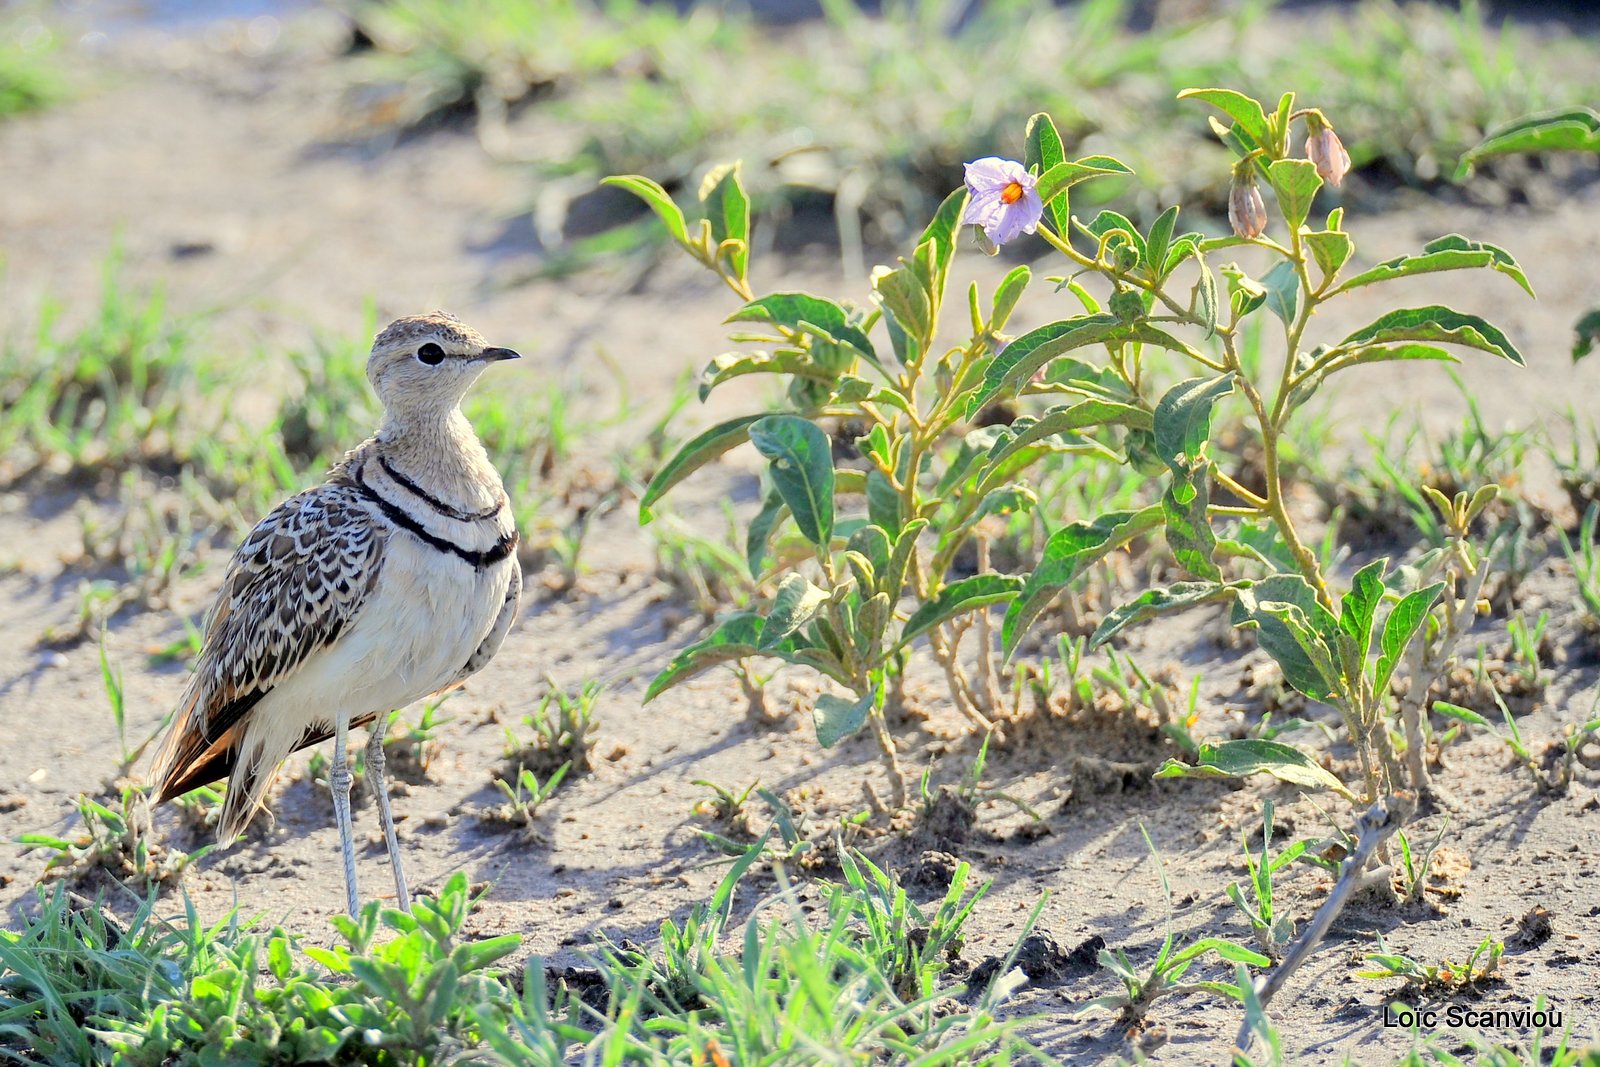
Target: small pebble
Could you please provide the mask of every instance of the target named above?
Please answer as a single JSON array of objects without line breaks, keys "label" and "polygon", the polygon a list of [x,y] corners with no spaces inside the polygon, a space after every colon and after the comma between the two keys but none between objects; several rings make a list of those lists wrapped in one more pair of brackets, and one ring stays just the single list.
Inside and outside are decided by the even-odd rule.
[{"label": "small pebble", "polygon": [[66,655],[59,651],[49,650],[42,653],[39,658],[39,668],[44,669],[52,669],[66,667],[69,661]]}]

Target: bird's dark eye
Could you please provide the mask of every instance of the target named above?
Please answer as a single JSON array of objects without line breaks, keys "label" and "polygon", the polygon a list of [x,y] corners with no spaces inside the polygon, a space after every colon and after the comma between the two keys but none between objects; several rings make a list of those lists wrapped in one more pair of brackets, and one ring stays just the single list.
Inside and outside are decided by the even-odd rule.
[{"label": "bird's dark eye", "polygon": [[417,352],[417,358],[421,363],[432,366],[440,364],[446,356],[440,344],[429,342],[421,346]]}]

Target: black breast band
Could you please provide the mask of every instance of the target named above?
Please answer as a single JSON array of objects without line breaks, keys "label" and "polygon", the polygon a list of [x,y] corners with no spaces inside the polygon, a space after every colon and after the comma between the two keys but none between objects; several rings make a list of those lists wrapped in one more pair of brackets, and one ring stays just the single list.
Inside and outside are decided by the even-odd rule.
[{"label": "black breast band", "polygon": [[351,473],[353,484],[392,522],[437,550],[453,554],[480,571],[511,556],[518,543],[518,533],[514,530],[501,536],[494,545],[482,550],[468,549],[431,533],[403,510],[379,494],[361,479],[358,471]]},{"label": "black breast band", "polygon": [[487,520],[497,516],[503,504],[499,503],[485,510],[477,512],[465,512],[450,505],[427,492],[406,476],[396,469],[381,454],[377,456],[378,465],[389,477],[406,490],[426,503],[436,511],[450,518],[465,522]]}]

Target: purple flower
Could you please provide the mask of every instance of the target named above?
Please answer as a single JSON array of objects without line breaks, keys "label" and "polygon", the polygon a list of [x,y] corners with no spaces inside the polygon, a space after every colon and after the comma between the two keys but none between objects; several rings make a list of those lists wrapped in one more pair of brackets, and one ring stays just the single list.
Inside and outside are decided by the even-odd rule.
[{"label": "purple flower", "polygon": [[1351,159],[1338,136],[1330,125],[1319,123],[1311,123],[1312,128],[1306,143],[1306,157],[1313,162],[1319,175],[1330,185],[1338,188],[1351,165]]},{"label": "purple flower", "polygon": [[960,223],[980,226],[988,240],[996,246],[1003,245],[1022,234],[1035,232],[1042,216],[1043,205],[1036,188],[1036,179],[1018,162],[997,157],[987,157],[965,164],[965,182],[970,195]]},{"label": "purple flower", "polygon": [[1246,160],[1243,164],[1235,168],[1228,203],[1228,214],[1231,226],[1236,236],[1248,239],[1260,237],[1267,227],[1268,218],[1264,202],[1250,161]]}]

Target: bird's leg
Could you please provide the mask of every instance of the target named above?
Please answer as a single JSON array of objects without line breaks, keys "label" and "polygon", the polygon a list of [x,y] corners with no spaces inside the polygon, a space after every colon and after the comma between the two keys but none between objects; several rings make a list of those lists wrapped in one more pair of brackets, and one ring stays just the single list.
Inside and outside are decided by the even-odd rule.
[{"label": "bird's leg", "polygon": [[349,728],[348,716],[340,714],[335,721],[335,743],[333,760],[329,775],[329,781],[339,833],[347,891],[347,909],[353,919],[358,913],[357,881],[350,801],[352,777],[347,756],[347,744]]},{"label": "bird's leg", "polygon": [[380,715],[373,723],[367,749],[366,768],[370,787],[377,800],[385,841],[395,880],[398,907],[403,911],[410,912],[409,892],[398,845],[385,774],[385,757],[383,746],[387,716]]}]

